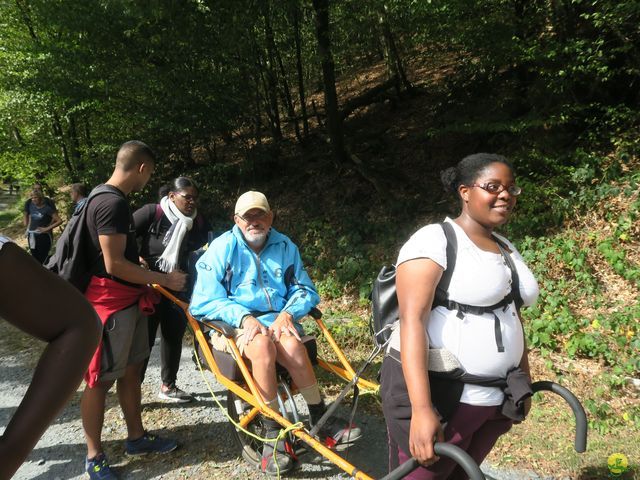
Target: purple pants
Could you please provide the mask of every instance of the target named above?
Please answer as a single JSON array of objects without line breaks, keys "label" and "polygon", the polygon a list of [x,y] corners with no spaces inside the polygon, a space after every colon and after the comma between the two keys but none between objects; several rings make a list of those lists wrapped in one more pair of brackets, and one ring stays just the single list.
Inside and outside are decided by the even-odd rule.
[{"label": "purple pants", "polygon": [[[465,450],[479,466],[493,447],[499,437],[511,428],[513,421],[501,414],[499,406],[486,407],[476,406],[460,403],[452,417],[445,427],[444,436],[446,442],[457,446]],[[420,467],[404,478],[410,480],[462,480],[468,478],[462,469],[452,460],[442,456],[439,461],[427,468]],[[405,462],[410,458],[389,435],[389,466],[391,470]]]}]

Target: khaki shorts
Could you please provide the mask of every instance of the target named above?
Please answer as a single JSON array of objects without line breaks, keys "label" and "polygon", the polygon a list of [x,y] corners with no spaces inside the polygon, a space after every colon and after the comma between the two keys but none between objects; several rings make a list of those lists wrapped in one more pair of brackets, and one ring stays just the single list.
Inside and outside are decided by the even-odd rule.
[{"label": "khaki shorts", "polygon": [[143,362],[149,355],[149,338],[147,322],[147,317],[140,314],[137,303],[132,306],[111,315],[104,326],[100,376],[99,381],[104,382],[113,381],[124,376],[125,371],[127,366]]},{"label": "khaki shorts", "polygon": [[[212,348],[219,351],[231,354],[233,350],[229,347],[228,338],[214,330],[212,330],[210,334],[210,341]],[[244,343],[244,338],[245,332],[243,328],[235,329],[235,334],[234,338],[239,350],[242,355],[244,355],[244,350],[246,346]],[[303,344],[307,341],[313,339],[313,336],[305,335],[300,337]]]}]

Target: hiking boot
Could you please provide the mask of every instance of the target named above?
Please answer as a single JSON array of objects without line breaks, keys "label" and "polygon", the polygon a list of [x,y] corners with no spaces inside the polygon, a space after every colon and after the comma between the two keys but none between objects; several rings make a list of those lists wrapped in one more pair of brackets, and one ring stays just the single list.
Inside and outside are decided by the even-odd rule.
[{"label": "hiking boot", "polygon": [[[361,429],[354,424],[350,424],[345,420],[339,417],[330,417],[318,431],[318,435],[322,443],[329,448],[333,448],[339,445],[344,445],[353,443],[363,436]],[[308,405],[310,421],[312,427],[317,423],[326,411],[326,407],[323,403],[315,405]]]},{"label": "hiking boot", "polygon": [[146,432],[143,436],[135,440],[126,440],[126,454],[132,456],[136,456],[145,455],[149,453],[157,453],[161,454],[168,453],[175,450],[178,446],[177,441],[160,437]]},{"label": "hiking boot", "polygon": [[158,397],[164,401],[170,403],[186,403],[190,402],[194,400],[193,396],[186,392],[175,386],[167,388],[163,385],[158,393]]},{"label": "hiking boot", "polygon": [[111,469],[104,453],[100,453],[91,459],[87,458],[85,460],[85,470],[91,480],[118,480],[118,478]]},{"label": "hiking boot", "polygon": [[[270,476],[279,476],[292,470],[294,466],[293,450],[290,443],[285,439],[281,439],[275,445],[275,456],[274,453],[274,443],[264,443],[263,448],[261,462],[261,471]],[[266,428],[265,438],[269,439],[273,439],[277,438],[281,427],[278,423],[271,419],[263,418],[263,422]]]}]

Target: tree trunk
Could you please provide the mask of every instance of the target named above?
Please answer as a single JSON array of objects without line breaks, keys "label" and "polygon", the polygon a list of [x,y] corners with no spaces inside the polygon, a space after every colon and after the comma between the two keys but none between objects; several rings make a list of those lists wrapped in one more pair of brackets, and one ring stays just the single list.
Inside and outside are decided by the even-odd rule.
[{"label": "tree trunk", "polygon": [[277,79],[275,69],[275,44],[272,26],[270,19],[270,7],[269,0],[262,0],[261,3],[264,22],[265,36],[267,51],[267,61],[265,71],[267,79],[267,83],[268,89],[267,94],[271,113],[270,117],[272,121],[272,132],[275,140],[280,140],[282,136],[277,95]]},{"label": "tree trunk", "polygon": [[386,6],[383,5],[379,14],[379,22],[382,32],[385,54],[390,75],[391,78],[396,77],[396,90],[399,95],[402,89],[409,90],[413,89],[411,84],[407,79],[404,67],[396,45],[395,38],[391,30],[387,17]]},{"label": "tree trunk", "polygon": [[32,39],[37,43],[40,42],[37,35],[32,21],[30,15],[30,8],[27,2],[19,0],[15,0],[15,3],[22,17],[24,23],[27,28]]},{"label": "tree trunk", "polygon": [[73,164],[75,168],[75,174],[73,180],[78,182],[77,172],[83,170],[83,164],[81,156],[79,139],[77,133],[76,122],[75,117],[72,113],[70,116],[69,114],[68,124],[69,130],[68,128],[70,142],[70,146],[71,156],[73,160]]},{"label": "tree trunk", "polygon": [[283,96],[284,96],[283,100],[287,108],[289,119],[293,124],[295,132],[296,137],[299,143],[303,142],[300,131],[288,83],[286,73],[280,53],[276,47],[275,53],[278,63],[281,75],[282,83]]},{"label": "tree trunk", "polygon": [[[256,83],[257,105],[260,106],[263,99],[264,106],[264,110],[267,116],[269,128],[271,132],[272,137],[275,138],[278,136],[279,126],[279,118],[276,111],[275,117],[271,107],[270,92],[268,81],[265,74],[265,68],[260,58],[258,60],[258,67]],[[264,97],[261,96],[260,85],[264,93]]]},{"label": "tree trunk", "polygon": [[370,89],[357,96],[350,99],[344,103],[340,113],[342,119],[347,118],[352,112],[361,107],[368,105],[381,99],[393,98],[392,94],[387,91],[397,86],[397,77],[394,77],[381,84]]},{"label": "tree trunk", "polygon": [[209,163],[217,163],[217,146],[215,138],[213,138],[211,142],[207,142],[206,141],[205,146],[209,159]]},{"label": "tree trunk", "polygon": [[338,163],[345,163],[348,158],[345,150],[342,120],[340,116],[335,81],[335,75],[330,43],[329,28],[329,4],[328,0],[312,0],[313,5],[316,15],[315,23],[318,46],[318,51],[321,61],[323,75],[325,106],[329,136],[331,141],[333,156]]},{"label": "tree trunk", "polygon": [[260,103],[260,87],[259,82],[257,78],[255,78],[255,104],[254,127],[254,138],[257,146],[260,146],[262,143],[262,128]]},{"label": "tree trunk", "polygon": [[71,178],[75,178],[76,176],[73,166],[68,153],[68,149],[65,141],[62,127],[58,113],[53,114],[52,126],[54,137],[58,142],[60,146],[63,160],[63,162]]},{"label": "tree trunk", "polygon": [[25,146],[24,141],[21,134],[19,129],[15,125],[11,127],[12,134],[19,147],[23,147]]},{"label": "tree trunk", "polygon": [[301,112],[303,124],[303,134],[306,139],[309,135],[309,125],[307,115],[304,80],[304,76],[301,49],[300,15],[299,4],[294,4],[292,13],[294,29],[294,38],[296,54],[296,64],[298,88],[299,98],[300,98]]}]

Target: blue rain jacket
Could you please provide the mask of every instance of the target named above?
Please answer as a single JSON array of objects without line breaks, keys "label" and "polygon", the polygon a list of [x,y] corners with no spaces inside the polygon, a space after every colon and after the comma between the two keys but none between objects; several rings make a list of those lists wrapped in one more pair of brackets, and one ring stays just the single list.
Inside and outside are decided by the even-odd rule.
[{"label": "blue rain jacket", "polygon": [[288,237],[271,228],[266,244],[258,256],[246,243],[238,226],[234,226],[232,230],[226,232],[213,241],[197,263],[197,277],[189,309],[192,315],[221,320],[237,328],[245,315],[252,314],[266,326],[271,325],[281,311],[287,311],[293,316],[299,333],[303,333],[302,327],[297,321],[306,315],[310,309],[319,303],[320,298],[310,278],[305,270],[297,247]]}]

